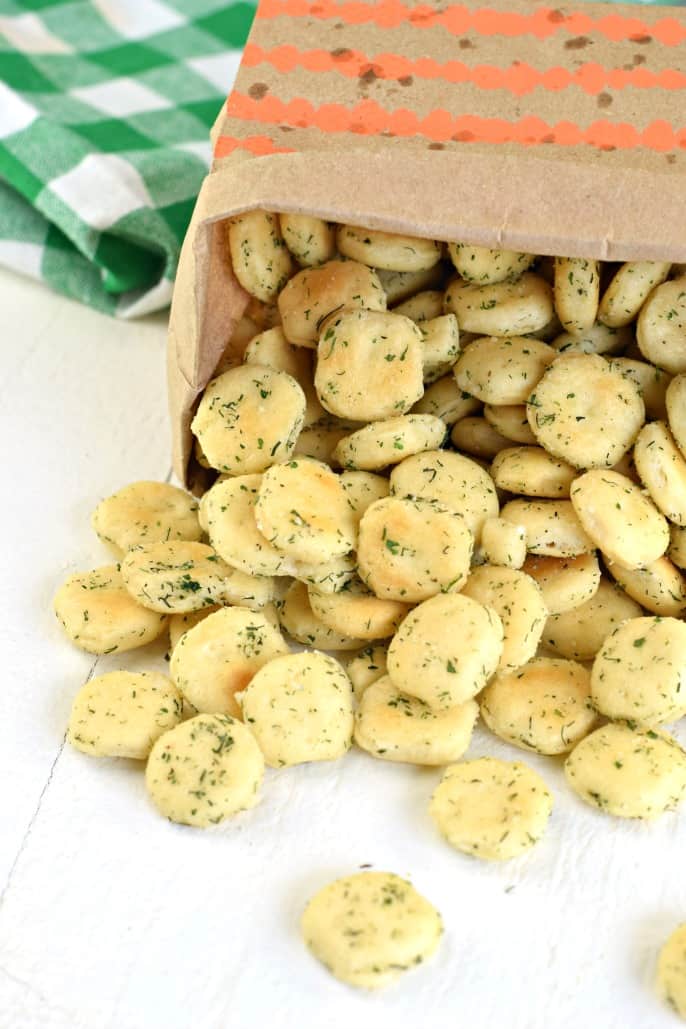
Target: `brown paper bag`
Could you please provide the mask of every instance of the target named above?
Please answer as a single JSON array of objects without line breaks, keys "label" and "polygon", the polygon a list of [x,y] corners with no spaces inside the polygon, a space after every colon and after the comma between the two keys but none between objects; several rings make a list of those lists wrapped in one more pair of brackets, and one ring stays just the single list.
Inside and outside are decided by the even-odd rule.
[{"label": "brown paper bag", "polygon": [[539,253],[617,260],[639,258],[686,262],[686,8],[585,4],[555,8],[523,0],[467,1],[453,5],[393,0],[261,0],[234,89],[212,130],[215,162],[202,187],[181,254],[169,329],[168,376],[175,470],[181,481],[198,486],[202,472],[192,458],[190,423],[196,401],[232,342],[233,331],[249,300],[232,273],[222,220],[248,209],[312,213],[331,220],[446,240],[452,239]]}]

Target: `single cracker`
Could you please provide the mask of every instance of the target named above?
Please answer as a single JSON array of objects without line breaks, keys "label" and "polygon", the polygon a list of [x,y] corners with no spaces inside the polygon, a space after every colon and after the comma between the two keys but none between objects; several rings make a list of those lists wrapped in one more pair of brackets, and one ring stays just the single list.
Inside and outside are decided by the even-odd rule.
[{"label": "single cracker", "polygon": [[334,632],[342,636],[368,640],[384,639],[392,636],[409,609],[408,604],[393,599],[381,598],[372,593],[362,582],[354,580],[341,591],[333,594],[319,592],[313,587],[308,587],[308,597],[314,615]]},{"label": "single cracker", "polygon": [[290,460],[287,464],[273,466],[263,475],[255,507],[255,518],[259,532],[280,552],[292,560],[314,563],[327,562],[354,549],[356,541],[355,521],[339,477],[324,464],[304,458]]},{"label": "single cracker", "polygon": [[681,618],[686,614],[686,579],[679,569],[667,558],[663,556],[645,568],[629,569],[618,563],[610,561],[606,562],[609,573],[626,594],[649,611],[660,616]]},{"label": "single cracker", "polygon": [[339,252],[348,258],[379,269],[398,272],[420,272],[433,268],[441,258],[441,245],[434,240],[390,233],[347,225],[340,225],[337,230],[336,240]]},{"label": "single cracker", "polygon": [[422,361],[422,333],[412,320],[392,313],[345,308],[338,314],[332,315],[323,325],[318,344],[315,385],[319,399],[326,410],[338,417],[367,422],[384,419],[407,412],[423,394]]},{"label": "single cracker", "polygon": [[141,760],[146,759],[155,741],[182,720],[183,702],[179,691],[167,677],[155,672],[139,672],[115,671],[91,679],[79,690],[72,705],[67,734],[68,743],[84,753],[100,757],[120,757]]},{"label": "single cracker", "polygon": [[438,828],[451,846],[463,853],[485,860],[508,860],[529,850],[545,832],[553,805],[552,797],[543,780],[525,764],[486,757],[450,765],[431,798],[430,813]]},{"label": "single cracker", "polygon": [[258,671],[272,659],[289,653],[289,648],[279,629],[263,614],[239,606],[219,610],[188,630],[180,639],[172,654],[170,666],[171,677],[189,704],[199,712],[211,714],[226,714],[240,719],[241,711],[234,695],[243,690]]},{"label": "single cracker", "polygon": [[583,554],[570,558],[561,558],[532,555],[528,556],[523,565],[523,570],[537,582],[542,593],[549,615],[561,614],[579,607],[592,598],[599,586],[601,579],[600,568],[596,554]]},{"label": "single cracker", "polygon": [[518,276],[528,269],[535,259],[533,255],[505,249],[493,249],[464,243],[448,242],[448,250],[452,263],[463,280],[483,285],[498,283]]},{"label": "single cracker", "polygon": [[554,456],[578,468],[612,467],[631,447],[644,421],[645,407],[636,384],[624,376],[600,356],[589,354],[560,355],[548,368],[527,399],[527,414],[531,428],[540,445]]},{"label": "single cracker", "polygon": [[261,472],[273,464],[288,460],[292,454],[304,420],[306,405],[305,394],[296,380],[285,372],[259,365],[247,364],[225,371],[206,386],[190,428],[200,442],[207,459],[213,468],[231,475],[240,475]]},{"label": "single cracker", "polygon": [[226,581],[231,575],[231,570],[210,546],[196,542],[175,541],[168,543],[157,543],[130,550],[121,564],[121,574],[126,589],[137,602],[150,610],[164,614],[183,613],[226,601]]},{"label": "single cracker", "polygon": [[386,644],[369,644],[347,662],[346,670],[352,684],[355,698],[359,701],[365,690],[373,683],[387,675],[387,652],[388,648]]},{"label": "single cracker", "polygon": [[494,458],[491,471],[496,487],[509,492],[522,494],[528,497],[538,497],[548,499],[568,498],[572,482],[578,473],[573,466],[554,457],[541,447],[519,446],[501,450]]},{"label": "single cracker", "polygon": [[249,211],[230,220],[228,224],[228,240],[233,271],[241,286],[252,296],[265,303],[274,300],[294,270],[292,259],[281,234],[278,215],[262,211]]},{"label": "single cracker", "polygon": [[517,279],[484,285],[468,283],[463,280],[455,280],[447,288],[444,300],[444,310],[457,316],[460,330],[486,336],[523,336],[544,329],[551,320],[554,312],[551,287],[542,278],[530,272],[526,272]]},{"label": "single cracker", "polygon": [[593,552],[595,548],[595,544],[585,531],[570,501],[540,500],[517,499],[509,502],[502,508],[501,517],[512,524],[522,527],[525,531],[528,551],[533,554],[565,558]]},{"label": "single cracker", "polygon": [[482,528],[480,551],[486,563],[516,569],[520,568],[524,565],[526,558],[526,535],[524,527],[512,524],[501,518],[488,518]]},{"label": "single cracker", "polygon": [[93,654],[105,654],[125,651],[141,647],[158,638],[165,630],[168,620],[165,614],[157,613],[138,603],[127,590],[118,565],[110,565],[70,576],[57,592],[53,601],[55,613],[70,640],[79,648]]},{"label": "single cracker", "polygon": [[535,446],[537,442],[528,422],[525,405],[498,405],[486,404],[484,408],[484,417],[495,430],[502,436],[516,443]]},{"label": "single cracker", "polygon": [[[423,376],[425,383],[433,383],[451,370],[458,358],[460,351],[460,342],[458,322],[454,314],[441,315],[427,320],[421,321],[420,328],[423,338],[422,360],[423,368]],[[405,313],[396,308],[395,313]]]},{"label": "single cracker", "polygon": [[567,332],[580,333],[588,330],[595,324],[599,303],[600,275],[599,262],[580,258],[569,258],[555,257],[554,296],[555,309],[562,325]]},{"label": "single cracker", "polygon": [[675,740],[666,733],[619,724],[607,724],[591,733],[576,746],[565,762],[565,775],[570,786],[582,800],[606,814],[626,818],[653,819],[679,805],[686,789],[686,754]]},{"label": "single cracker", "polygon": [[377,596],[417,604],[439,593],[458,592],[467,581],[473,549],[473,536],[462,516],[433,501],[392,496],[375,502],[365,513],[360,524],[358,555],[360,576]]},{"label": "single cracker", "polygon": [[686,462],[664,422],[655,421],[645,425],[637,437],[633,452],[634,461],[639,475],[653,502],[666,518],[680,527],[686,527]]},{"label": "single cracker", "polygon": [[401,691],[424,701],[433,708],[439,709],[466,702],[478,693],[497,669],[503,649],[503,625],[496,612],[461,594],[437,595],[425,601],[408,614],[391,642],[388,653],[388,672],[393,682]]},{"label": "single cracker", "polygon": [[596,321],[593,325],[584,330],[577,332],[563,332],[553,338],[550,344],[558,353],[574,353],[611,354],[620,353],[633,341],[633,333],[630,326],[613,328]]},{"label": "single cracker", "polygon": [[202,533],[198,520],[198,501],[184,491],[168,484],[148,481],[139,481],[126,486],[101,502],[95,510],[92,517],[93,528],[101,540],[112,545],[122,554],[137,545],[174,540],[200,540]]},{"label": "single cracker", "polygon": [[566,753],[591,731],[597,721],[597,715],[591,703],[590,674],[584,666],[574,661],[540,657],[529,662],[517,670],[498,673],[480,696],[481,715],[488,728],[499,737],[522,749],[549,755]]},{"label": "single cracker", "polygon": [[470,416],[461,419],[454,424],[451,431],[451,441],[457,449],[471,456],[487,461],[493,460],[501,450],[509,447],[511,441],[495,429],[484,417]]},{"label": "single cracker", "polygon": [[610,362],[610,368],[617,370],[636,385],[644,402],[647,419],[667,419],[666,396],[672,377],[666,372],[650,363],[622,356],[613,358]]},{"label": "single cracker", "polygon": [[459,388],[453,374],[449,374],[428,385],[422,397],[413,407],[411,413],[432,415],[441,419],[447,426],[451,426],[461,419],[480,412],[482,405],[477,399],[467,392]]},{"label": "single cracker", "polygon": [[342,468],[375,471],[399,463],[410,456],[439,448],[446,437],[446,424],[437,417],[427,414],[409,414],[371,423],[339,441],[334,452],[334,459]]},{"label": "single cracker", "polygon": [[673,375],[677,375],[686,372],[686,343],[684,335],[686,328],[686,279],[680,278],[664,283],[656,288],[643,305],[637,323],[637,341],[641,354],[654,365]]},{"label": "single cracker", "polygon": [[611,327],[619,327],[629,324],[638,315],[651,292],[667,278],[671,267],[670,262],[642,261],[625,262],[618,270],[605,291],[599,305],[598,320]]},{"label": "single cracker", "polygon": [[646,726],[654,726],[678,720],[686,713],[686,691],[682,691],[682,686],[686,681],[686,623],[671,617],[640,617],[630,619],[619,626],[606,638],[594,661],[591,682],[593,703],[600,713],[613,720],[635,720]]},{"label": "single cracker", "polygon": [[594,469],[578,477],[573,483],[570,494],[573,507],[586,533],[608,558],[629,570],[648,566],[664,554],[669,544],[669,528],[666,520],[650,499],[628,478],[610,469]]},{"label": "single cracker", "polygon": [[341,665],[333,658],[317,651],[281,656],[270,661],[253,678],[240,697],[245,723],[249,725],[269,766],[277,768],[306,762],[334,760],[344,755],[351,746],[353,725],[353,696],[351,683]]},{"label": "single cracker", "polygon": [[294,213],[281,213],[279,219],[282,235],[288,249],[301,267],[316,267],[335,257],[336,251],[336,233],[334,224],[310,215]]},{"label": "single cracker", "polygon": [[656,988],[658,993],[676,1014],[686,1020],[686,923],[675,929],[671,934],[660,950],[658,959],[656,977]]},{"label": "single cracker", "polygon": [[556,352],[545,343],[533,339],[516,336],[501,338],[489,336],[470,343],[459,357],[454,372],[458,386],[485,403],[493,405],[519,405],[524,404],[546,369],[557,357]]},{"label": "single cracker", "polygon": [[389,677],[385,676],[368,685],[361,697],[355,717],[355,743],[373,756],[384,760],[430,766],[443,765],[460,759],[469,746],[474,725],[478,716],[478,704],[473,700],[439,711],[433,711],[425,702],[402,693],[395,687]]},{"label": "single cracker", "polygon": [[163,815],[172,821],[198,827],[209,827],[255,805],[260,801],[259,791],[264,772],[264,760],[253,735],[244,725],[229,716],[201,714],[177,726],[160,737],[153,746],[146,769],[146,786],[153,803]]},{"label": "single cracker", "polygon": [[408,969],[417,966],[431,957],[438,946],[443,930],[441,918],[436,909],[405,880],[389,872],[362,872],[336,881],[317,892],[308,903],[301,920],[301,930],[306,944],[314,956],[338,979],[352,986],[368,989],[382,988],[395,981]]},{"label": "single cracker", "polygon": [[548,614],[542,592],[535,580],[522,571],[493,565],[484,565],[474,569],[462,590],[462,596],[468,597],[498,614],[503,626],[503,646],[498,668],[501,672],[515,669],[523,665],[535,655]]},{"label": "single cracker", "polygon": [[612,581],[602,577],[598,588],[591,598],[583,604],[564,613],[550,616],[544,628],[542,642],[546,647],[566,658],[581,661],[591,661],[600,649],[608,635],[618,626],[628,619],[635,618],[642,613],[641,606],[628,596]]},{"label": "single cracker", "polygon": [[420,324],[421,329],[425,327],[424,323],[440,317],[443,312],[443,291],[435,289],[426,289],[409,296],[397,304],[389,298],[389,303],[394,303],[393,313],[401,314]]}]

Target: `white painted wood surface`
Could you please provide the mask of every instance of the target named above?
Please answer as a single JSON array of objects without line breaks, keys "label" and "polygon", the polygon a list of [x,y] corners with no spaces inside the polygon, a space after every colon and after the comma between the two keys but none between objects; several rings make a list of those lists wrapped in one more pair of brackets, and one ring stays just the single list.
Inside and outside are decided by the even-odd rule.
[{"label": "white painted wood surface", "polygon": [[[133,478],[165,478],[170,471],[164,376],[164,319],[131,325],[113,322],[7,273],[0,273],[0,308],[3,312],[0,400],[3,464],[3,580],[0,596],[2,740],[0,747],[0,1029],[249,1029],[330,1029],[406,1026],[483,1029],[669,1029],[676,1021],[652,994],[656,950],[674,926],[686,918],[685,815],[669,814],[654,825],[620,823],[586,808],[566,791],[559,761],[526,757],[547,779],[557,800],[548,835],[529,856],[504,865],[485,865],[458,855],[440,840],[429,819],[426,805],[439,773],[377,762],[358,752],[337,763],[270,772],[260,807],[211,832],[182,828],[161,820],[146,798],[141,770],[134,762],[92,760],[62,745],[71,698],[88,676],[115,667],[164,667],[163,647],[95,660],[69,646],[51,612],[51,595],[67,573],[110,560],[90,529],[88,516],[99,499]],[[306,952],[298,936],[298,916],[308,896],[324,883],[368,863],[408,876],[443,912],[447,933],[435,960],[381,995],[361,995],[334,981]],[[478,732],[469,754],[522,755]]]}]

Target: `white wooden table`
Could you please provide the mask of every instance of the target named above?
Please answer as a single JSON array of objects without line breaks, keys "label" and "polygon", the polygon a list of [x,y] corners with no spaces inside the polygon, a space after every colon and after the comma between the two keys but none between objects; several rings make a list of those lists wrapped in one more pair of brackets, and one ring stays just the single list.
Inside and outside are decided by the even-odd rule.
[{"label": "white wooden table", "polygon": [[[134,478],[166,478],[170,469],[164,374],[164,317],[133,325],[112,321],[0,271],[1,348],[0,409],[3,467],[0,627],[2,730],[0,750],[0,1029],[244,1029],[266,1023],[272,1029],[384,1029],[391,1026],[486,1029],[668,1029],[678,1023],[651,992],[656,950],[674,926],[686,918],[685,815],[669,814],[653,826],[613,821],[583,806],[565,789],[560,762],[526,757],[547,779],[557,800],[548,835],[529,856],[504,865],[481,864],[450,851],[428,820],[427,802],[439,773],[377,762],[358,752],[340,762],[268,773],[261,806],[223,827],[199,832],[160,819],[147,800],[140,766],[133,762],[92,760],[62,745],[71,699],[87,677],[118,666],[164,668],[163,648],[95,660],[69,646],[51,611],[51,596],[66,574],[111,560],[89,529],[89,515],[98,500]],[[336,982],[307,954],[298,937],[298,917],[308,896],[324,883],[368,863],[408,876],[443,912],[447,932],[436,960],[380,995],[362,995]],[[469,754],[522,755],[478,732]]]}]

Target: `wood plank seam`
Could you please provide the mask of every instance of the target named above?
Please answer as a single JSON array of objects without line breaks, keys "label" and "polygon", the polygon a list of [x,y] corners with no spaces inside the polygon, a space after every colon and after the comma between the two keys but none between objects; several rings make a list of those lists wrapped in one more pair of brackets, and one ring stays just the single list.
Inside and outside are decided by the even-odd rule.
[{"label": "wood plank seam", "polygon": [[[65,730],[57,752],[49,770],[48,776],[44,784],[35,807],[9,870],[6,881],[0,894],[0,913],[10,888],[13,877],[19,862],[29,840],[31,832],[40,812],[44,799],[51,784],[56,768],[64,749],[67,734]],[[98,665],[101,656],[97,656],[93,662],[82,685],[86,685],[93,677]]]}]

